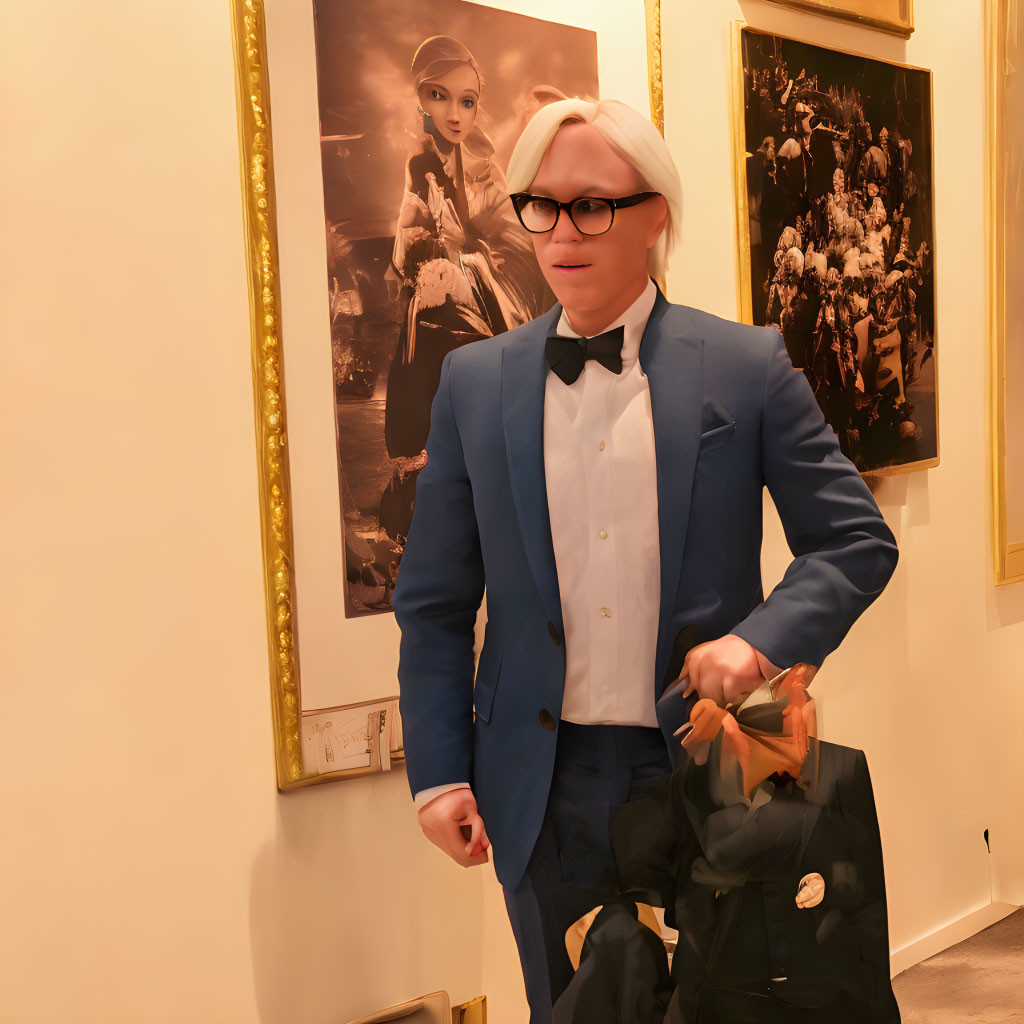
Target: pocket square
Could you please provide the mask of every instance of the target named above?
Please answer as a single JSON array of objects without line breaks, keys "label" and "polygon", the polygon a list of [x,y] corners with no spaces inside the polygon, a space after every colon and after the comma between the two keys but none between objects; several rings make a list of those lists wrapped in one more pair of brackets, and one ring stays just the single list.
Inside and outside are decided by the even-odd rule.
[{"label": "pocket square", "polygon": [[718,400],[712,397],[705,398],[702,412],[701,431],[702,436],[707,434],[716,429],[734,424],[734,417]]},{"label": "pocket square", "polygon": [[699,443],[699,452],[704,453],[724,445],[730,440],[735,430],[736,422],[729,422],[705,432],[701,435]]}]

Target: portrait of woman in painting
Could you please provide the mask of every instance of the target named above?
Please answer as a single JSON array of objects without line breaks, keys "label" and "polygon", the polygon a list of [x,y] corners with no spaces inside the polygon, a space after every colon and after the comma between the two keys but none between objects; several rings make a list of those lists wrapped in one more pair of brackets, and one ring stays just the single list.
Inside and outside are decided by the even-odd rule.
[{"label": "portrait of woman in painting", "polygon": [[358,5],[336,0],[313,0],[317,45],[317,78],[326,247],[326,279],[335,413],[337,466],[345,568],[345,618],[388,614],[411,520],[418,476],[425,463],[431,409],[444,357],[458,346],[499,335],[540,315],[554,303],[537,265],[531,240],[516,218],[505,183],[506,163],[527,120],[541,106],[567,96],[590,97],[599,94],[596,33],[460,0],[366,0]]},{"label": "portrait of woman in painting", "polygon": [[398,343],[388,375],[384,440],[395,470],[381,500],[380,526],[397,543],[403,544],[411,522],[417,475],[425,463],[430,410],[444,357],[455,347],[510,330],[538,316],[549,304],[528,237],[518,223],[507,194],[503,172],[494,160],[494,147],[479,121],[484,75],[469,49],[451,36],[435,35],[421,42],[412,60],[411,73],[423,134],[419,145],[407,160],[404,191],[398,216],[391,271],[400,282]]}]

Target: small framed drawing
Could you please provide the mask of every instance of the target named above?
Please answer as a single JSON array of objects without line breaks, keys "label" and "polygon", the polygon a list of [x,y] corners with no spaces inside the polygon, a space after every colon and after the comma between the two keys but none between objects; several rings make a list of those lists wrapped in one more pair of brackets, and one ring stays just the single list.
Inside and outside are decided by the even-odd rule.
[{"label": "small framed drawing", "polygon": [[232,0],[248,254],[257,430],[278,782],[285,789],[386,770],[403,760],[396,677],[399,635],[390,600],[411,518],[441,361],[452,348],[501,333],[537,316],[553,302],[504,188],[504,170],[519,133],[533,111],[557,98],[598,96],[598,54],[633,47],[632,82],[613,67],[616,94],[637,106],[655,91],[646,74],[644,10],[594,11],[594,25],[566,24],[579,6],[567,0],[536,5],[548,20],[461,0]]},{"label": "small framed drawing", "polygon": [[771,0],[776,3],[817,14],[845,19],[907,38],[914,32],[913,0]]},{"label": "small framed drawing", "polygon": [[741,317],[747,322],[778,327],[794,365],[803,370],[845,453],[863,473],[890,473],[931,467],[938,464],[937,357],[933,266],[934,262],[931,72],[798,41],[734,25],[735,163]]}]

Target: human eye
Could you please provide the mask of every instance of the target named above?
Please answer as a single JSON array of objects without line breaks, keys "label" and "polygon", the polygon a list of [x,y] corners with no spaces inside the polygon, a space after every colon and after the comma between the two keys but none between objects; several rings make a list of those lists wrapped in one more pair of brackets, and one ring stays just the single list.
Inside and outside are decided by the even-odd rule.
[{"label": "human eye", "polygon": [[601,210],[605,205],[602,201],[589,198],[581,198],[573,205],[577,213],[584,214],[595,213]]},{"label": "human eye", "polygon": [[462,102],[462,106],[467,109],[471,109],[476,106],[474,98],[469,97],[465,97]]},{"label": "human eye", "polygon": [[432,88],[430,91],[430,98],[436,100],[443,100],[445,97],[444,92],[436,88]]},{"label": "human eye", "polygon": [[551,212],[554,208],[554,202],[550,199],[542,197],[530,197],[528,204],[533,211],[540,214],[546,214]]}]

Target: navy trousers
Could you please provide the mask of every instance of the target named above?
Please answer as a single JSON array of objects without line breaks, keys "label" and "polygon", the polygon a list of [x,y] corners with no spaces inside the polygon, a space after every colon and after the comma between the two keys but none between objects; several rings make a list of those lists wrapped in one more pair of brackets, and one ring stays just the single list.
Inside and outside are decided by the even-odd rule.
[{"label": "navy trousers", "polygon": [[572,979],[573,970],[565,945],[565,932],[575,921],[619,892],[610,846],[609,823],[619,807],[642,794],[646,786],[673,770],[661,730],[636,726],[580,725],[563,721],[559,724],[555,769],[543,824],[523,879],[514,890],[504,890],[505,901],[520,957],[530,1010],[530,1024],[551,1024],[551,1006]]}]

